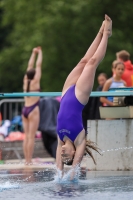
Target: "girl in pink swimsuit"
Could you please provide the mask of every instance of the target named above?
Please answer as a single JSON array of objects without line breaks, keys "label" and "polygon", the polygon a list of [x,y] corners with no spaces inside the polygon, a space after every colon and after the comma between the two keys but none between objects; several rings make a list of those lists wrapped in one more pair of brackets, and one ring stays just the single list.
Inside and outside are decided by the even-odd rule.
[{"label": "girl in pink swimsuit", "polygon": [[[56,155],[56,164],[57,168],[63,172],[63,164],[71,164],[73,168],[81,163],[85,151],[90,154],[95,163],[94,158],[89,148],[91,148],[98,151],[98,148],[91,142],[86,140],[86,136],[85,131],[83,127],[82,120],[82,111],[85,105],[88,101],[90,94],[92,90],[95,74],[97,68],[99,64],[103,59],[105,55],[107,46],[108,40],[112,33],[112,22],[110,18],[105,14],[105,19],[97,35],[89,49],[87,51],[85,55],[80,61],[77,65],[72,71],[67,78],[63,88],[61,101],[60,108],[57,119],[57,123],[58,143]],[[74,177],[74,173],[73,171],[71,178],[72,180]]]}]

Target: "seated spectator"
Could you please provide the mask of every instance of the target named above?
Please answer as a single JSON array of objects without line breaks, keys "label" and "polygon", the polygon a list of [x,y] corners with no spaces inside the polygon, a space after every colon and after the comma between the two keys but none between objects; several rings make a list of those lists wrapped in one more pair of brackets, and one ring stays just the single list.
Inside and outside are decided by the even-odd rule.
[{"label": "seated spectator", "polygon": [[133,66],[130,60],[130,56],[129,52],[128,52],[124,50],[117,52],[116,55],[116,59],[119,61],[124,63],[125,67],[124,74],[123,72],[122,79],[126,82],[127,86],[128,87],[132,87],[133,85]]},{"label": "seated spectator", "polygon": [[[104,85],[107,80],[107,74],[103,73],[100,73],[98,76],[97,80],[98,80],[99,85],[96,90],[98,91],[102,91]],[[97,113],[96,116],[99,116],[98,118],[100,118],[100,114],[99,111],[99,107],[103,105],[103,106],[105,105],[100,102],[100,97],[95,97],[97,100],[97,105],[96,103],[97,107],[96,105],[97,112],[96,110]]]},{"label": "seated spectator", "polygon": [[[107,91],[111,88],[115,88],[124,87],[126,86],[126,82],[123,80],[122,79],[122,75],[124,71],[125,67],[123,62],[117,61],[115,64],[114,68],[114,72],[115,76],[112,77],[105,82],[104,86],[102,91]],[[100,101],[108,106],[113,106],[113,97],[102,97],[101,96]]]},{"label": "seated spectator", "polygon": [[96,90],[98,91],[102,91],[104,85],[107,79],[107,75],[105,73],[101,73],[97,76],[99,77],[97,78],[99,86],[98,86]]}]

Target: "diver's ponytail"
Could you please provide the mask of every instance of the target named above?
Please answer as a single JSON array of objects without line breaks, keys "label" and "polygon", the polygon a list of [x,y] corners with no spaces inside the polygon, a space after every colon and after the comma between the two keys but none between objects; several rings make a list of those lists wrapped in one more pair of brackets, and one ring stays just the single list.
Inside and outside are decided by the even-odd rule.
[{"label": "diver's ponytail", "polygon": [[100,155],[102,154],[98,151],[101,150],[97,147],[96,143],[93,142],[89,140],[86,140],[85,154],[86,156],[88,153],[93,160],[94,164],[96,164],[96,162],[90,149],[92,149],[99,153]]},{"label": "diver's ponytail", "polygon": [[26,72],[26,73],[28,81],[26,92],[29,92],[30,86],[30,81],[34,79],[34,76],[36,72],[34,68],[31,69]]},{"label": "diver's ponytail", "polygon": [[27,89],[26,92],[29,92],[30,85],[30,81],[32,80],[28,79]]}]

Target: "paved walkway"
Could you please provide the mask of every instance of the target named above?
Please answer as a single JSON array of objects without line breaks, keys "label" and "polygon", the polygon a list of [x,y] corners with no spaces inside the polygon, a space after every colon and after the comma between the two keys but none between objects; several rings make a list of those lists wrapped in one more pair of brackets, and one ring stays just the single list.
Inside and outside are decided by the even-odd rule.
[{"label": "paved walkway", "polygon": [[[50,157],[51,158],[34,158],[33,161],[33,165],[28,165],[28,166],[24,164],[24,160],[23,159],[20,163],[20,160],[16,159],[18,160],[7,160],[3,162],[5,163],[1,164],[0,165],[0,170],[9,169],[42,169],[46,168],[44,169],[48,168],[50,169],[55,168],[55,159]],[[86,168],[86,163],[84,162],[82,162],[81,165],[82,168]],[[69,166],[65,165],[65,168],[71,168],[71,166]]]},{"label": "paved walkway", "polygon": [[55,159],[53,158],[34,158],[33,161],[33,165],[28,165],[28,166],[24,164],[24,160],[21,161],[21,162],[18,160],[7,160],[3,162],[5,163],[1,164],[0,165],[0,170],[7,169],[22,169],[26,168],[29,169],[27,168],[32,169],[38,169],[49,168],[53,168],[55,165]]}]

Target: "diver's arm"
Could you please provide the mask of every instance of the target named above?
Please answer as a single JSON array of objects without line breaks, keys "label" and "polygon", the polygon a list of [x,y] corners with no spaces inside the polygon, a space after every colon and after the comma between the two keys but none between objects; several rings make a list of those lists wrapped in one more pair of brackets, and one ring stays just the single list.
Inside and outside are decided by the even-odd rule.
[{"label": "diver's arm", "polygon": [[84,155],[86,143],[86,141],[84,138],[81,144],[76,146],[76,150],[72,166],[72,170],[73,169],[70,176],[70,180],[73,180],[75,178],[76,172],[77,171],[76,168],[80,166],[82,159]]},{"label": "diver's arm", "polygon": [[34,48],[30,57],[28,64],[27,71],[33,68],[34,68],[34,64],[37,52],[36,53],[36,48]]},{"label": "diver's arm", "polygon": [[62,147],[61,142],[58,136],[58,143],[56,153],[56,165],[57,169],[61,170],[62,172],[64,167],[62,160],[61,155],[61,149]]},{"label": "diver's arm", "polygon": [[77,167],[75,166],[80,165],[81,162],[84,155],[86,143],[86,139],[85,138],[83,139],[81,144],[76,146],[76,150],[73,162],[72,167]]},{"label": "diver's arm", "polygon": [[35,79],[40,80],[41,79],[41,75],[42,71],[41,73],[42,64],[43,56],[41,47],[36,48],[38,49],[38,55],[36,63],[36,70]]}]

